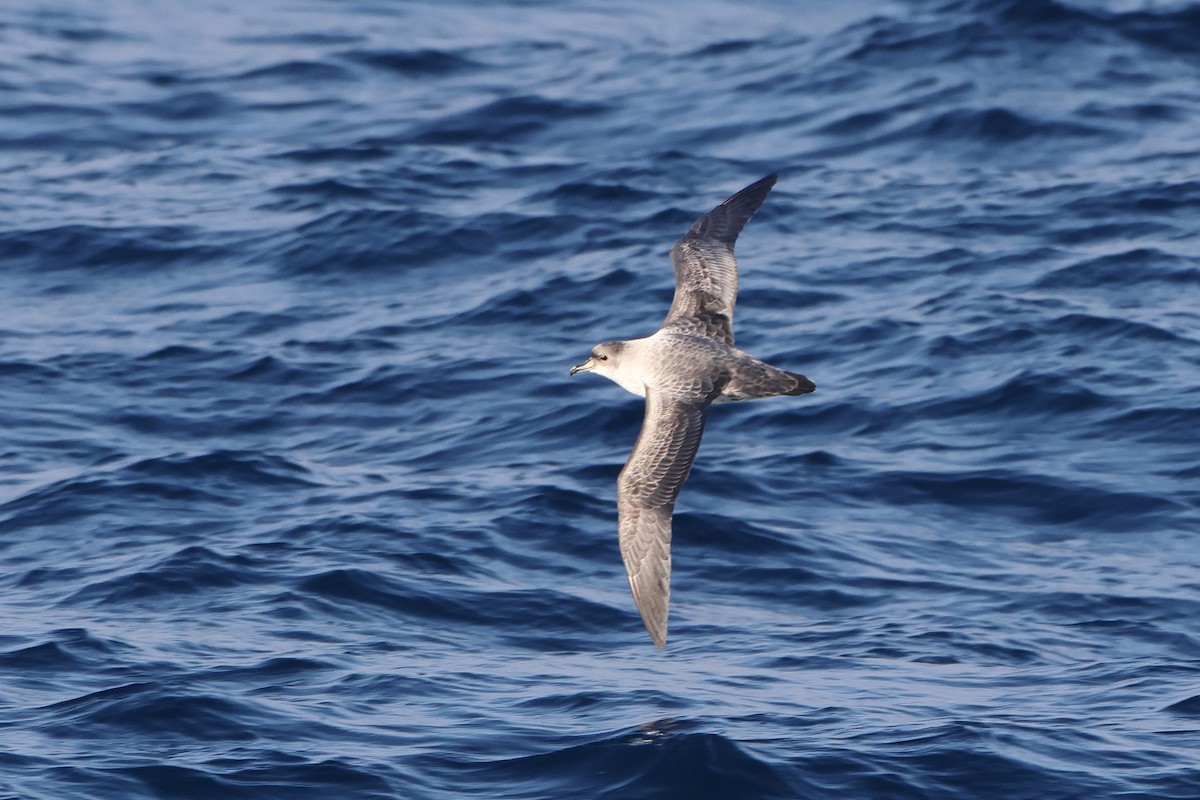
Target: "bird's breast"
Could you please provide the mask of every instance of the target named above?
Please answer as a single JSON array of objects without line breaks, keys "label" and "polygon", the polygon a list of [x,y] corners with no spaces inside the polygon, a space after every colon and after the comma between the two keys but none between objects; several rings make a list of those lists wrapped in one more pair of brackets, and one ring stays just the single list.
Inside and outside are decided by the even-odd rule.
[{"label": "bird's breast", "polygon": [[647,385],[641,370],[625,368],[616,371],[607,376],[624,389],[640,397],[646,397]]}]

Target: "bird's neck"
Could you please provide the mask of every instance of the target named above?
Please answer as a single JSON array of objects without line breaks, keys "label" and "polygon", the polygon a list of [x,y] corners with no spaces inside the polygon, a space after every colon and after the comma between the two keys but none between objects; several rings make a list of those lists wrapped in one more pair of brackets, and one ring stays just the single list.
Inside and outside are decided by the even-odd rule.
[{"label": "bird's neck", "polygon": [[647,385],[641,345],[646,339],[636,339],[625,342],[620,357],[621,362],[619,368],[607,372],[605,376],[626,390],[640,397],[646,397]]}]

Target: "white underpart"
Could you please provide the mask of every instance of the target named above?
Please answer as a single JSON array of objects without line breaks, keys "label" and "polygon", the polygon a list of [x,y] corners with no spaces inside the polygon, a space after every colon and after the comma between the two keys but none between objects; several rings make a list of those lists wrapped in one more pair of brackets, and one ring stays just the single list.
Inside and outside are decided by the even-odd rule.
[{"label": "white underpart", "polygon": [[611,380],[626,390],[640,397],[645,397],[647,390],[647,363],[643,356],[648,348],[644,347],[659,336],[657,332],[653,336],[628,341],[620,354],[618,367],[606,362],[597,362],[595,372]]}]

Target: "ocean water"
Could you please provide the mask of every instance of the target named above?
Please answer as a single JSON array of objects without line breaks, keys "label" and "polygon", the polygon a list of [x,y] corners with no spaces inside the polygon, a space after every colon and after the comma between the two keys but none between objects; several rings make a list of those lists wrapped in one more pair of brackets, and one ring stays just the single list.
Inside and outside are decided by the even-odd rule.
[{"label": "ocean water", "polygon": [[[914,0],[910,2],[491,2],[52,0],[0,8],[0,799],[16,798],[716,798],[1200,798],[1200,4],[1144,0]],[[676,509],[671,639],[657,651],[637,618],[616,547],[615,478],[641,426],[641,402],[605,380],[566,374],[599,341],[653,332],[671,300],[670,246],[691,221],[733,191],[774,170],[780,183],[740,238],[739,345],[818,384],[816,394],[714,408],[695,469]]]}]

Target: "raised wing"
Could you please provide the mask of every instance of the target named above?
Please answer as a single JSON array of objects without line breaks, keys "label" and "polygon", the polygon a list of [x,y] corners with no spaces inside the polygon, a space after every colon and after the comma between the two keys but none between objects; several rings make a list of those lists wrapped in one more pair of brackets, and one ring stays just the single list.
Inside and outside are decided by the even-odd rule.
[{"label": "raised wing", "polygon": [[733,251],[736,239],[746,223],[761,205],[776,182],[777,175],[771,174],[731,196],[715,208],[695,221],[685,235],[675,244],[670,253],[676,277],[676,287],[673,302],[663,326],[670,330],[702,334],[733,345],[732,321],[738,288],[737,267]]},{"label": "raised wing", "polygon": [[669,602],[671,521],[675,501],[689,473],[701,440],[708,403],[704,401],[688,403],[651,391],[646,395],[646,412],[642,430],[632,453],[618,479],[619,542],[635,602],[650,635],[657,646],[662,647],[666,640]]}]

